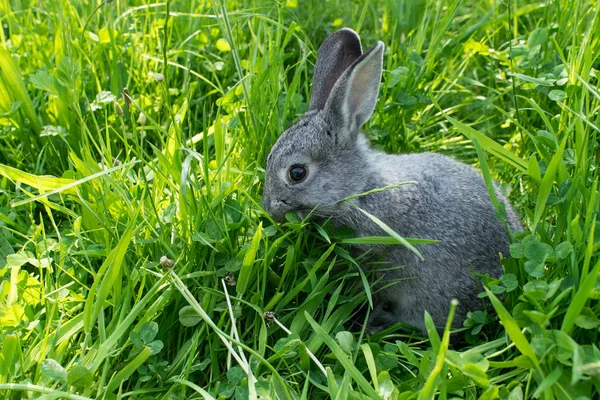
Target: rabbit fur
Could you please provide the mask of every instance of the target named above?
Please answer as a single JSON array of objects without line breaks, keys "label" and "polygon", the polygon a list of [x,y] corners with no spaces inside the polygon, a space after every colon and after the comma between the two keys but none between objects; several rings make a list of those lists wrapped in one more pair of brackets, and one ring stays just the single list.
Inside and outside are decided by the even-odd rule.
[{"label": "rabbit fur", "polygon": [[[273,146],[267,160],[263,199],[264,209],[277,220],[282,220],[287,212],[295,211],[301,214],[333,219],[336,224],[349,226],[361,237],[386,235],[384,231],[356,206],[377,217],[403,237],[434,239],[440,242],[417,247],[423,256],[423,261],[405,246],[356,246],[362,251],[370,249],[372,258],[386,261],[373,269],[379,282],[374,288],[373,309],[366,327],[375,332],[401,321],[425,331],[424,312],[429,312],[437,326],[445,324],[453,297],[459,300],[454,326],[460,326],[468,311],[479,309],[483,305],[477,295],[482,290],[473,272],[498,277],[502,271],[499,254],[508,255],[509,241],[505,226],[498,218],[481,174],[474,168],[439,154],[427,153],[392,155],[372,150],[359,128],[371,117],[376,104],[382,71],[384,44],[379,41],[363,55],[359,36],[352,29],[344,28],[328,36],[319,50],[314,72],[309,110],[300,121],[285,131]],[[521,227],[516,214],[501,193],[495,190],[498,200],[504,202],[508,225],[513,231]],[[408,181],[415,183],[352,198],[353,205],[343,200],[350,196]],[[290,176],[291,166],[302,166],[307,176],[297,183]]]}]

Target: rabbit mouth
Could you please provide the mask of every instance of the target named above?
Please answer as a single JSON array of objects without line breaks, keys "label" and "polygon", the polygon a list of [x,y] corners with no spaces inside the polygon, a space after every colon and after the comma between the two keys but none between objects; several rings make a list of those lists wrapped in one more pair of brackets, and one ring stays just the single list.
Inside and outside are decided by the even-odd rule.
[{"label": "rabbit mouth", "polygon": [[281,223],[286,222],[286,214],[295,212],[301,220],[316,218],[322,218],[326,219],[331,218],[341,217],[342,212],[336,207],[332,209],[331,205],[320,205],[312,206],[301,204],[297,206],[286,200],[278,199],[276,200],[272,200],[265,202],[265,210],[272,216],[274,220]]}]

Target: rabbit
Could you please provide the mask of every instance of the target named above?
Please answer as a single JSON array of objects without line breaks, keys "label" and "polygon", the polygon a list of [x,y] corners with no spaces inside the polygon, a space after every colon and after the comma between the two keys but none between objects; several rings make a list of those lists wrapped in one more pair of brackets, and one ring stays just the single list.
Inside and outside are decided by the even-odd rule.
[{"label": "rabbit", "polygon": [[[378,218],[403,237],[435,239],[437,243],[418,246],[422,259],[403,245],[371,246],[372,257],[380,257],[385,263],[376,265],[374,274],[378,281],[373,294],[373,309],[367,322],[367,330],[377,332],[397,322],[403,322],[425,332],[424,311],[428,312],[438,327],[445,325],[452,298],[459,301],[453,327],[460,327],[468,312],[481,308],[482,304],[477,294],[482,291],[474,272],[498,277],[502,272],[499,254],[508,255],[509,239],[506,227],[498,218],[482,176],[475,168],[440,154],[424,153],[394,155],[372,150],[360,129],[370,118],[376,105],[382,72],[384,44],[379,40],[363,55],[359,36],[352,29],[344,28],[329,35],[320,48],[314,70],[312,91],[308,110],[297,123],[285,131],[274,144],[267,159],[263,196],[263,208],[277,221],[282,221],[286,213],[295,211],[304,216],[308,215],[331,219],[338,225],[348,226],[360,237],[387,235],[383,229],[358,208]],[[517,215],[502,194],[495,188],[496,199],[505,204],[506,218],[511,231],[521,227]],[[372,190],[403,182],[415,182],[379,191]],[[345,201],[349,196],[364,194]],[[361,245],[362,251],[369,246]]]}]

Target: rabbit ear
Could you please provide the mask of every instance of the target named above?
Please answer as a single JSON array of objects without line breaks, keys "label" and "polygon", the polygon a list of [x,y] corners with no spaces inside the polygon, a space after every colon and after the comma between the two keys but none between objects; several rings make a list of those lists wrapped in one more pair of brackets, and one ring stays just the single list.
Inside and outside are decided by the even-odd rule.
[{"label": "rabbit ear", "polygon": [[376,105],[382,72],[384,45],[380,40],[374,46],[356,60],[343,74],[332,89],[324,109],[327,117],[334,126],[339,126],[342,131],[352,135],[350,139],[355,140],[361,126],[370,118]]},{"label": "rabbit ear", "polygon": [[330,34],[320,47],[313,75],[313,85],[309,108],[309,110],[319,110],[323,109],[333,87],[338,79],[350,65],[358,59],[362,53],[360,38],[352,29],[344,28]]}]

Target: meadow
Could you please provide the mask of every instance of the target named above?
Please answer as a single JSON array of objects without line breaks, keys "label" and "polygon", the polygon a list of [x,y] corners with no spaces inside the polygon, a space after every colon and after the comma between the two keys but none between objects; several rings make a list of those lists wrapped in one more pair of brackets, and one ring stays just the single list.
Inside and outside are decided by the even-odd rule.
[{"label": "meadow", "polygon": [[[397,0],[296,0],[84,1],[2,0],[0,12],[0,399],[376,399],[597,399],[600,386],[600,192],[600,2],[593,0]],[[468,314],[458,345],[447,327],[441,336],[426,315],[426,336],[400,324],[373,335],[363,329],[373,279],[350,249],[354,234],[321,221],[304,221],[290,214],[285,224],[276,224],[260,205],[266,157],[278,136],[307,110],[317,49],[327,35],[345,25],[360,33],[364,49],[381,39],[386,45],[382,86],[373,118],[363,129],[373,146],[391,153],[437,151],[480,168],[489,186],[495,179],[514,205],[525,228],[512,236],[511,257],[503,259],[504,273],[500,279],[481,276],[482,309]]]}]

